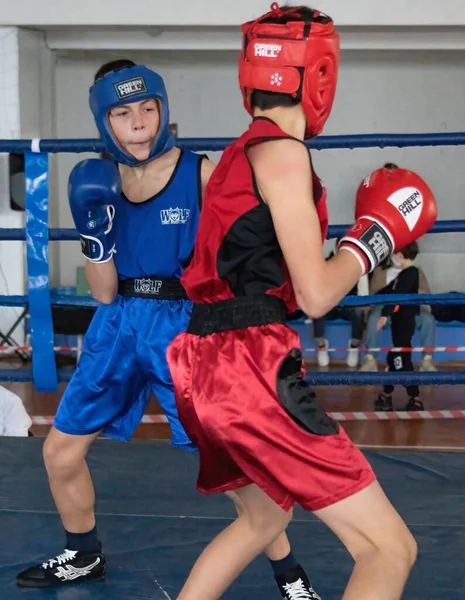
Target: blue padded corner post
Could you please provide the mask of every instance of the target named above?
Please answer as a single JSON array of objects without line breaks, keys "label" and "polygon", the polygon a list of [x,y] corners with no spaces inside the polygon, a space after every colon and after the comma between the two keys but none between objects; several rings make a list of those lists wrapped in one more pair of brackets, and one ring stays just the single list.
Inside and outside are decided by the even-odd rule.
[{"label": "blue padded corner post", "polygon": [[54,335],[50,296],[49,280],[48,225],[48,155],[39,153],[25,153],[26,205],[26,233],[29,304],[34,385],[38,391],[56,391],[58,386],[54,347]]}]

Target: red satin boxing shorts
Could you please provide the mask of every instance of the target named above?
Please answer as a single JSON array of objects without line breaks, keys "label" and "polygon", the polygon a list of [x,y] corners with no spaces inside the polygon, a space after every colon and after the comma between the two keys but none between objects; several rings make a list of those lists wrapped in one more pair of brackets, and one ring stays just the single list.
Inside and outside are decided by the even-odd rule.
[{"label": "red satin boxing shorts", "polygon": [[327,415],[304,379],[304,369],[298,334],[285,324],[285,315],[279,299],[267,296],[261,301],[249,298],[237,298],[213,304],[195,305],[188,331],[176,337],[168,349],[168,360],[175,387],[175,397],[180,420],[188,435],[199,449],[200,467],[197,484],[198,490],[207,494],[228,491],[254,483],[287,512],[296,503],[311,511],[322,509],[358,492],[376,479],[368,462],[340,426]]}]

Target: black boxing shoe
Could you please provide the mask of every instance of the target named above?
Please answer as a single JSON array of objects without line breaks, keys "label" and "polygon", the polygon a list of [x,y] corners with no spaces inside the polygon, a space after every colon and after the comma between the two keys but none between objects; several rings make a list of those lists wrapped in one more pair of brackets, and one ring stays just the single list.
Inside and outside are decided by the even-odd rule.
[{"label": "black boxing shoe", "polygon": [[388,412],[393,411],[392,396],[388,394],[381,393],[378,397],[374,404],[375,411],[380,412]]},{"label": "black boxing shoe", "polygon": [[422,401],[417,397],[409,397],[409,400],[407,404],[404,409],[406,411],[422,411],[424,410],[424,406]]},{"label": "black boxing shoe", "polygon": [[279,589],[284,600],[321,600],[320,596],[315,592],[303,568],[299,564],[296,567],[285,573],[277,577],[276,580]]},{"label": "black boxing shoe", "polygon": [[72,583],[100,580],[104,579],[106,571],[106,561],[101,547],[91,551],[72,551],[67,549],[61,554],[41,564],[29,568],[18,574],[16,578],[17,584],[22,587],[48,587]]}]

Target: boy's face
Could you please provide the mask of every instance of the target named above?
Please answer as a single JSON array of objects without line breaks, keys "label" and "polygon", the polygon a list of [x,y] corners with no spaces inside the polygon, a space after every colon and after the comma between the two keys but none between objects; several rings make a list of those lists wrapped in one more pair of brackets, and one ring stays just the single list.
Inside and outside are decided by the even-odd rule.
[{"label": "boy's face", "polygon": [[131,103],[117,107],[111,110],[108,115],[109,123],[115,137],[121,147],[127,152],[142,162],[147,159],[156,140],[160,122],[160,115],[158,103],[155,99],[149,99]]},{"label": "boy's face", "polygon": [[401,252],[396,252],[398,253],[393,253],[391,256],[391,261],[394,267],[399,268],[403,268],[406,259],[405,258]]}]

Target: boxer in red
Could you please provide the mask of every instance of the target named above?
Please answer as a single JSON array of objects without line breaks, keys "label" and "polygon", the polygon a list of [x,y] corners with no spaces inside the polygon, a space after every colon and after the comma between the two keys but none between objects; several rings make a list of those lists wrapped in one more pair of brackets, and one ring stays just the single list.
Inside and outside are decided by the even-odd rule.
[{"label": "boxer in red", "polygon": [[[308,316],[319,317],[336,305],[360,278],[395,251],[424,234],[436,220],[436,205],[431,191],[419,177],[408,173],[403,180],[387,180],[380,186],[368,178],[355,208],[355,223],[341,240],[336,256],[325,263],[322,245],[327,226],[326,193],[312,166],[311,158],[303,140],[320,134],[331,110],[336,86],[340,43],[331,18],[307,7],[279,7],[274,3],[271,12],[242,26],[243,42],[239,66],[239,80],[246,108],[254,118],[248,130],[225,151],[206,189],[193,260],[181,280],[194,306],[187,332],[174,339],[168,354],[180,420],[201,454],[197,488],[204,493],[226,492],[242,506],[239,518],[211,542],[196,563],[177,600],[217,600],[241,571],[289,525],[295,503],[316,514],[340,539],[356,562],[343,600],[399,600],[416,555],[416,542],[382,491],[368,462],[336,422],[327,416],[305,380],[298,335],[286,325],[286,317],[299,306]],[[283,592],[288,599],[301,598],[298,579]]]}]

